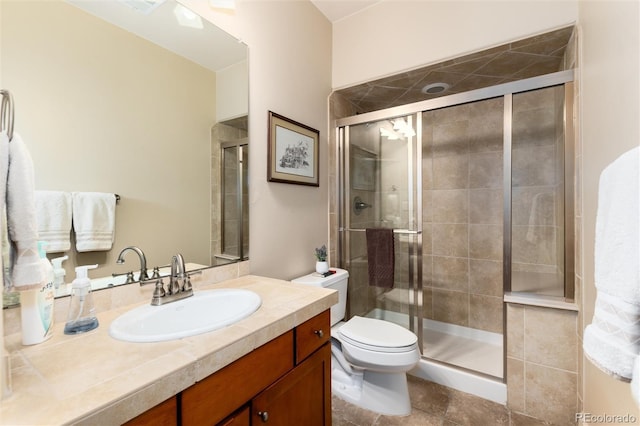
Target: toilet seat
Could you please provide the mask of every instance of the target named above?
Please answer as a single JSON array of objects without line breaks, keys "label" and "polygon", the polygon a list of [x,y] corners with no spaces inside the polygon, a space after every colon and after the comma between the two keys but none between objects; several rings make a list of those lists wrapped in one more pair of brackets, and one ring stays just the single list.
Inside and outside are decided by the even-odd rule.
[{"label": "toilet seat", "polygon": [[417,336],[410,331],[396,324],[386,321],[370,318],[355,316],[339,327],[337,331],[341,340],[358,348],[376,352],[389,353],[396,353],[409,352],[415,350],[417,346]]}]

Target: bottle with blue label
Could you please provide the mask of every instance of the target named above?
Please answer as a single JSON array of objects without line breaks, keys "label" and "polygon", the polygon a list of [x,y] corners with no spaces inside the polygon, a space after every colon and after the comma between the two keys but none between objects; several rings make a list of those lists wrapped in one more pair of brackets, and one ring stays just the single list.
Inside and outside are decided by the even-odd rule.
[{"label": "bottle with blue label", "polygon": [[39,240],[38,247],[41,265],[44,271],[45,280],[40,288],[21,292],[20,296],[22,329],[22,341],[23,345],[31,345],[40,343],[50,338],[52,334],[54,319],[54,280],[53,267],[46,255],[46,242]]}]

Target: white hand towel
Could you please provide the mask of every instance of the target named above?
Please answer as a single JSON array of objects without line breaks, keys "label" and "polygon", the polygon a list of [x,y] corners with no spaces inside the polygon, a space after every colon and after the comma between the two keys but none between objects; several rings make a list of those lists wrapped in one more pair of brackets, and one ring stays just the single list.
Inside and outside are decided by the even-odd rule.
[{"label": "white hand towel", "polygon": [[72,220],[72,198],[71,193],[60,191],[36,191],[36,215],[38,226],[39,239],[47,242],[46,251],[49,253],[61,252],[69,250],[71,246],[70,239],[70,235]]},{"label": "white hand towel", "polygon": [[45,277],[37,248],[38,239],[35,206],[34,174],[32,159],[20,136],[14,132],[13,137],[9,145],[9,157],[6,193],[7,221],[9,237],[15,247],[16,252],[13,258],[12,271],[12,279],[14,287],[18,290],[26,290],[42,286]]},{"label": "white hand towel", "polygon": [[78,252],[97,251],[106,251],[111,249],[113,244],[115,233],[115,214],[116,198],[115,194],[109,193],[87,192],[75,192],[72,194],[73,214],[73,227],[76,237],[76,248]]},{"label": "white hand towel", "polygon": [[640,269],[639,262],[640,250],[639,246],[640,228],[640,148],[636,148],[619,157],[603,171],[600,177],[596,225],[595,258],[595,268],[594,275],[597,294],[593,322],[585,328],[583,345],[586,356],[599,368],[618,379],[628,382],[631,378],[634,360],[640,352]]}]

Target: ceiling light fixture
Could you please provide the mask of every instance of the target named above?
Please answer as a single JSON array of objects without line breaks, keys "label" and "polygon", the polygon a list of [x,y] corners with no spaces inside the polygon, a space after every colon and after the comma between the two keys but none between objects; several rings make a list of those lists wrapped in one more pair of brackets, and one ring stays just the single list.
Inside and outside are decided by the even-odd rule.
[{"label": "ceiling light fixture", "polygon": [[398,118],[392,121],[394,130],[399,132],[406,138],[411,137],[417,135],[411,125],[409,125],[407,121],[403,118]]},{"label": "ceiling light fixture", "polygon": [[181,5],[182,4],[177,4],[174,10],[174,14],[180,26],[199,29],[203,29],[203,25],[201,17],[192,11]]},{"label": "ceiling light fixture", "polygon": [[399,137],[396,132],[389,130],[385,128],[380,128],[380,134],[382,137],[386,137],[389,140],[397,140],[400,138]]},{"label": "ceiling light fixture", "polygon": [[438,83],[434,83],[426,85],[422,88],[421,93],[431,95],[435,94],[439,94],[446,91],[450,88],[450,85],[446,83],[440,82],[436,82]]}]

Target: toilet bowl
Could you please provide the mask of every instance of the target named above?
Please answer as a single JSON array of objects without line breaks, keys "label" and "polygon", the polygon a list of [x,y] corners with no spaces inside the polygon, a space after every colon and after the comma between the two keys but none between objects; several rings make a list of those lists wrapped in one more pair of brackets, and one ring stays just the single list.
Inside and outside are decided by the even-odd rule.
[{"label": "toilet bowl", "polygon": [[406,372],[415,366],[420,358],[416,335],[403,327],[383,320],[355,316],[343,323],[346,307],[348,272],[342,269],[332,268],[336,273],[325,278],[315,274],[311,274],[292,280],[293,283],[326,287],[339,291],[339,301],[331,309],[332,393],[342,399],[360,407],[386,415],[410,415],[411,408],[406,377]]}]

